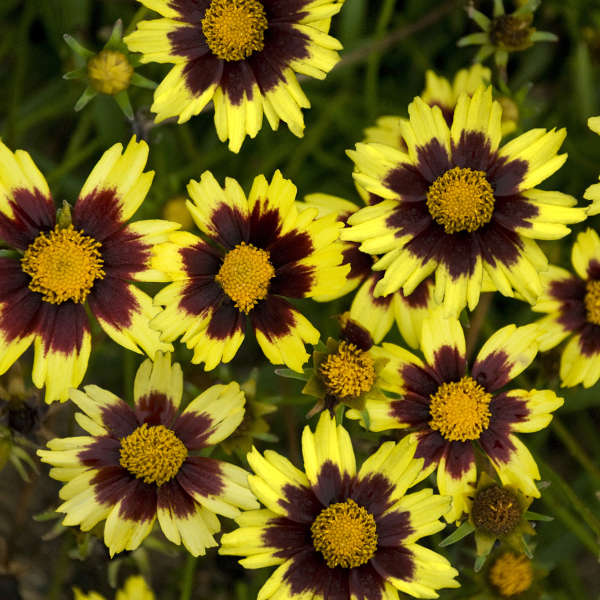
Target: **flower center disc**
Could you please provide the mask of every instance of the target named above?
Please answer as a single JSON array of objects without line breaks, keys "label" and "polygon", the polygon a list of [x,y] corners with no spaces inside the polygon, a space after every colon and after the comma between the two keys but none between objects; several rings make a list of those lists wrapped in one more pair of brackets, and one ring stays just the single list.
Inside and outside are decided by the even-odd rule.
[{"label": "flower center disc", "polygon": [[370,390],[374,384],[375,376],[374,361],[367,353],[359,349],[353,344],[342,341],[336,353],[330,354],[320,366],[320,372],[323,378],[325,386],[329,392],[339,398],[356,397]]},{"label": "flower center disc", "polygon": [[532,45],[531,36],[536,29],[530,28],[531,18],[520,18],[513,15],[505,15],[494,18],[490,28],[490,39],[494,45],[506,50],[518,51],[526,49]]},{"label": "flower center disc", "polygon": [[275,271],[269,260],[270,256],[268,252],[257,248],[250,244],[243,242],[227,253],[220,269],[215,278],[225,292],[234,302],[237,308],[247,314],[255,305],[258,301],[267,297],[270,280],[275,276]]},{"label": "flower center disc", "polygon": [[249,57],[253,52],[262,50],[264,46],[264,31],[268,28],[268,23],[262,3],[257,0],[212,0],[201,22],[203,32],[210,50],[220,59],[230,61],[238,61]]},{"label": "flower center disc", "polygon": [[374,517],[363,507],[359,506],[353,500],[349,499],[344,502],[333,504],[321,511],[311,526],[311,531],[314,549],[322,553],[328,567],[333,568],[339,566],[346,568],[357,567],[369,561],[374,555],[377,548],[378,539]]},{"label": "flower center disc", "polygon": [[438,388],[435,394],[431,395],[430,412],[432,419],[429,424],[432,429],[439,430],[440,434],[448,441],[464,441],[478,439],[483,431],[488,428],[490,415],[489,406],[492,396],[487,392],[471,377],[466,376],[457,382],[442,383]]},{"label": "flower center disc", "polygon": [[162,425],[150,426],[146,422],[121,440],[120,457],[120,464],[138,479],[142,479],[147,484],[155,483],[159,487],[176,476],[188,453],[186,446],[181,441],[171,430]]},{"label": "flower center disc", "polygon": [[593,324],[600,325],[600,281],[588,281],[586,285],[586,292],[584,301],[587,314],[587,320]]},{"label": "flower center disc", "polygon": [[479,490],[474,499],[471,511],[471,518],[476,528],[481,529],[500,537],[507,535],[513,531],[520,521],[523,512],[517,497],[508,489],[495,485]]},{"label": "flower center disc", "polygon": [[75,231],[71,225],[65,228],[55,227],[52,231],[39,234],[25,252],[21,262],[22,271],[31,276],[29,288],[33,291],[43,294],[43,300],[56,305],[69,300],[79,303],[83,303],[91,290],[96,279],[102,279],[106,273],[102,270],[103,260],[99,250],[101,244],[91,237],[85,235],[80,231]]},{"label": "flower center disc", "polygon": [[128,88],[134,70],[124,54],[120,52],[111,50],[102,50],[100,53],[90,59],[87,67],[88,75],[94,89],[102,93],[107,94],[114,95]]},{"label": "flower center disc", "polygon": [[502,596],[508,597],[523,593],[530,588],[533,580],[533,574],[530,560],[524,555],[519,556],[511,552],[507,552],[500,556],[491,567],[489,575],[490,581],[498,590]]},{"label": "flower center disc", "polygon": [[472,232],[487,224],[491,219],[494,207],[494,199],[493,190],[486,177],[485,172],[468,168],[454,167],[437,178],[431,185],[427,193],[427,207],[433,219],[449,234],[465,231]]}]

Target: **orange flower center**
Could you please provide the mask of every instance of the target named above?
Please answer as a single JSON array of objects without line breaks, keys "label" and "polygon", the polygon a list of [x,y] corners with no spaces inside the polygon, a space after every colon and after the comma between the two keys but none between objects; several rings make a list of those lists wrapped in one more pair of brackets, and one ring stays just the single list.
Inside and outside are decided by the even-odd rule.
[{"label": "orange flower center", "polygon": [[223,60],[230,61],[238,61],[249,57],[253,52],[262,50],[264,46],[264,31],[268,28],[268,23],[262,3],[257,0],[212,0],[202,20],[202,29],[209,47],[213,54]]},{"label": "orange flower center", "polygon": [[269,260],[270,256],[268,251],[263,250],[243,242],[227,253],[220,269],[215,278],[225,292],[234,302],[237,308],[247,314],[255,305],[258,301],[263,299],[267,296],[270,282],[275,275],[275,271]]},{"label": "orange flower center", "polygon": [[446,233],[450,234],[464,231],[473,232],[489,222],[492,216],[494,207],[494,199],[493,190],[486,177],[485,172],[468,168],[454,167],[437,178],[431,185],[427,193],[427,207],[432,217],[439,225],[443,226]]},{"label": "orange flower center", "polygon": [[497,559],[492,566],[489,573],[490,582],[496,587],[502,596],[507,597],[515,596],[524,592],[530,588],[533,581],[533,571],[530,560],[525,555],[517,555],[511,552],[506,552]]},{"label": "orange flower center", "polygon": [[104,279],[103,260],[99,250],[101,244],[91,237],[73,229],[72,225],[61,229],[58,225],[52,231],[39,234],[25,252],[21,262],[21,269],[32,277],[28,287],[33,291],[43,294],[43,300],[57,305],[69,300],[79,303],[84,302],[96,279]]},{"label": "orange flower center", "polygon": [[339,398],[357,397],[371,390],[376,377],[373,359],[365,352],[359,349],[353,344],[342,341],[339,346],[338,351],[328,356],[319,369],[328,392]]},{"label": "orange flower center", "polygon": [[600,281],[592,281],[587,281],[586,288],[586,292],[584,300],[587,314],[587,320],[593,324],[600,325]]},{"label": "orange flower center", "polygon": [[128,88],[134,71],[133,67],[128,61],[126,56],[121,52],[110,50],[103,50],[99,53],[90,59],[87,66],[88,76],[93,88],[97,91],[105,94],[114,95]]},{"label": "orange flower center", "polygon": [[154,483],[159,487],[166,483],[176,476],[188,454],[187,448],[174,432],[162,425],[150,426],[146,422],[121,440],[120,457],[120,464],[133,475],[148,484]]},{"label": "orange flower center", "polygon": [[430,412],[432,419],[429,424],[432,429],[437,430],[447,441],[464,441],[478,439],[483,431],[487,429],[491,414],[488,406],[493,396],[487,392],[470,376],[465,376],[459,382],[442,383],[431,397]]},{"label": "orange flower center", "polygon": [[369,561],[374,555],[377,548],[378,539],[374,517],[363,507],[358,505],[353,500],[349,499],[344,502],[333,504],[321,511],[311,526],[311,531],[314,549],[322,553],[328,567],[333,568],[339,566],[346,568],[357,567]]}]

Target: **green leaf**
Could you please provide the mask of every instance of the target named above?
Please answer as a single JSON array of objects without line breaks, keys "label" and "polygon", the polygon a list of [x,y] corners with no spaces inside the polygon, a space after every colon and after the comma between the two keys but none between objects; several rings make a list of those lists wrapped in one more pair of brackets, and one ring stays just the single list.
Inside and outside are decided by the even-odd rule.
[{"label": "green leaf", "polygon": [[531,511],[527,511],[523,514],[524,518],[530,521],[542,521],[549,522],[554,520],[554,517],[547,515],[542,514]]},{"label": "green leaf", "polygon": [[475,526],[469,521],[465,521],[451,534],[439,543],[439,547],[445,547],[449,545],[453,544],[467,536],[471,534],[475,530]]}]

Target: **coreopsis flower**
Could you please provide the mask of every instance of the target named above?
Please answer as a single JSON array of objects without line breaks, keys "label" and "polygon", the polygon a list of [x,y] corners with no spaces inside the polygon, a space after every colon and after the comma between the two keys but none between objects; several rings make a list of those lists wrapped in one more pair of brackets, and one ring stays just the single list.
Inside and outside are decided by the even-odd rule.
[{"label": "coreopsis flower", "polygon": [[80,67],[63,75],[64,79],[77,79],[86,83],[86,88],[75,105],[75,111],[81,110],[98,94],[113,96],[118,105],[126,117],[131,120],[134,115],[128,93],[129,86],[134,86],[151,89],[156,87],[155,83],[135,72],[135,67],[139,65],[139,60],[135,57],[130,55],[122,39],[122,22],[120,18],[115,24],[108,40],[102,50],[96,54],[83,46],[70,35],[65,34],[64,39],[69,46],[74,52]]},{"label": "coreopsis flower", "polygon": [[[584,198],[592,201],[587,210],[589,216],[600,214],[600,182],[589,186],[584,193]],[[589,129],[600,136],[600,116],[589,117],[587,122]]]},{"label": "coreopsis flower", "polygon": [[458,46],[477,45],[481,46],[473,61],[481,62],[493,54],[496,65],[503,69],[506,67],[509,53],[524,50],[532,46],[536,42],[558,41],[557,36],[551,33],[538,31],[531,26],[534,12],[540,4],[540,0],[529,0],[525,2],[509,15],[505,13],[503,0],[495,0],[492,20],[472,6],[467,7],[468,14],[481,28],[482,32],[470,34],[458,40]]},{"label": "coreopsis flower", "polygon": [[337,241],[342,224],[336,222],[334,214],[315,220],[318,210],[310,209],[299,213],[295,203],[296,187],[277,170],[270,184],[263,175],[256,177],[248,198],[235,179],[227,178],[223,190],[210,172],[204,172],[199,182],[191,181],[187,188],[192,201],[187,204],[197,226],[210,239],[209,243],[191,233],[179,232],[172,235],[169,242],[155,249],[155,268],[162,269],[175,281],[159,292],[155,299],[156,304],[165,305],[165,310],[153,320],[153,326],[162,331],[164,340],[171,341],[183,334],[182,340],[194,353],[192,363],[204,362],[206,371],[212,369],[222,362],[229,362],[235,355],[245,336],[245,321],[248,316],[258,342],[269,361],[300,371],[308,358],[304,343],[317,344],[319,333],[304,316],[285,299],[310,297],[343,287],[349,267],[342,265],[342,247]]},{"label": "coreopsis flower", "polygon": [[243,513],[236,519],[240,528],[222,536],[219,553],[245,556],[240,562],[246,569],[279,565],[258,593],[259,600],[301,597],[380,600],[397,597],[398,590],[416,597],[436,598],[436,589],[460,585],[454,580],[457,572],[444,557],[416,543],[421,538],[444,529],[438,518],[449,508],[449,498],[433,494],[430,488],[407,494],[407,490],[419,475],[423,461],[413,459],[414,443],[407,439],[399,443],[386,442],[357,469],[350,435],[325,411],[320,418],[314,434],[305,426],[302,438],[304,473],[277,452],[267,451],[262,456],[255,448],[247,457],[255,475],[248,476],[250,487],[267,508]]},{"label": "coreopsis flower", "polygon": [[174,63],[172,69],[156,90],[152,107],[157,122],[175,116],[181,124],[199,113],[212,99],[214,106],[216,132],[221,141],[229,140],[229,150],[238,152],[246,136],[255,137],[262,127],[263,113],[274,130],[282,120],[286,123],[294,135],[301,137],[305,126],[301,109],[311,106],[299,85],[295,73],[323,79],[338,61],[341,44],[328,34],[331,17],[341,10],[343,1],[324,0],[139,0],[146,6],[160,13],[163,18],[138,23],[137,30],[124,38],[130,50],[143,53],[142,62]]},{"label": "coreopsis flower", "polygon": [[215,512],[232,518],[239,514],[239,508],[253,509],[258,505],[247,485],[247,473],[241,468],[223,461],[203,456],[199,452],[218,443],[230,435],[243,419],[245,399],[237,383],[211,386],[189,403],[183,412],[178,414],[183,385],[182,371],[178,364],[171,365],[170,355],[158,352],[154,363],[147,358],[138,369],[134,384],[134,408],[113,394],[96,386],[86,386],[83,391],[71,390],[71,399],[84,412],[76,414],[76,421],[89,435],[54,439],[47,443],[49,450],[37,450],[41,460],[53,466],[50,476],[64,483],[59,495],[64,502],[55,510],[66,515],[62,525],[77,526],[87,532],[104,519],[104,541],[111,555],[126,550],[135,550],[150,532],[157,518],[164,535],[175,544],[183,544],[192,555],[205,554],[206,548],[216,546],[213,534],[219,531],[220,524]]},{"label": "coreopsis flower", "polygon": [[[352,301],[349,317],[367,330],[375,343],[379,343],[389,331],[395,321],[402,336],[410,346],[417,347],[422,323],[429,312],[436,304],[433,298],[433,281],[428,279],[419,284],[410,295],[406,295],[400,290],[385,297],[375,297],[374,290],[384,273],[371,270],[376,258],[359,249],[359,244],[355,242],[342,242],[343,263],[351,266],[344,286],[338,289],[332,288],[325,293],[314,298],[318,301],[326,302],[343,296],[359,288]],[[360,209],[357,205],[345,199],[327,194],[316,193],[305,196],[305,205],[318,208],[320,216],[335,214],[338,221],[345,224],[350,216]]]},{"label": "coreopsis flower", "polygon": [[539,272],[547,269],[547,259],[533,239],[559,239],[570,232],[565,225],[586,219],[585,209],[575,207],[576,199],[563,193],[535,189],[536,185],[554,173],[566,161],[566,155],[556,155],[566,134],[564,130],[532,129],[500,147],[502,109],[498,102],[492,101],[491,88],[480,87],[471,98],[464,94],[459,98],[450,129],[438,106],[431,107],[418,97],[409,106],[410,121],[403,130],[408,152],[377,144],[359,144],[349,154],[356,163],[355,180],[369,192],[385,198],[382,202],[361,209],[347,219],[350,227],[342,232],[342,240],[361,242],[361,250],[373,254],[383,254],[372,267],[386,273],[374,289],[375,296],[385,296],[401,288],[408,295],[430,274],[435,273],[435,300],[444,304],[447,314],[457,314],[467,303],[471,310],[477,305],[485,276],[503,295],[512,296],[516,293],[532,304],[542,290]]},{"label": "coreopsis flower", "polygon": [[331,338],[327,340],[325,352],[318,349],[313,352],[312,369],[307,370],[312,374],[301,392],[317,397],[318,401],[309,414],[326,408],[332,412],[340,403],[362,411],[368,399],[381,399],[386,397],[380,388],[380,373],[387,360],[372,357],[370,351],[373,346],[373,341],[368,331],[352,319],[345,313],[341,318],[343,327],[338,340]]},{"label": "coreopsis flower", "polygon": [[[114,600],[155,600],[155,595],[142,576],[130,576],[126,581],[122,589],[118,590]],[[83,593],[79,588],[73,588],[74,600],[106,600],[103,596],[96,592]]]},{"label": "coreopsis flower", "polygon": [[[471,367],[467,369],[464,333],[459,321],[453,318],[444,318],[440,310],[423,323],[421,347],[426,362],[397,345],[385,343],[375,355],[388,359],[381,376],[402,387],[403,398],[365,403],[371,431],[412,428],[410,436],[417,441],[416,457],[425,459],[423,477],[436,469],[439,493],[453,495],[453,508],[445,517],[449,521],[459,520],[464,511],[468,514],[477,474],[475,447],[479,447],[492,464],[504,486],[511,486],[532,497],[541,497],[535,482],[540,476],[536,463],[528,450],[515,433],[539,431],[548,425],[552,417],[551,413],[564,403],[552,390],[505,389],[506,384],[528,367],[536,356],[538,328],[535,324],[519,327],[509,325],[495,332],[484,344]],[[366,422],[360,412],[349,410],[347,416]]]},{"label": "coreopsis flower", "polygon": [[546,351],[556,346],[566,338],[570,338],[561,354],[560,371],[561,386],[570,387],[581,384],[585,387],[590,387],[596,383],[600,377],[600,239],[595,230],[589,228],[578,235],[572,249],[571,256],[575,274],[552,265],[543,277],[544,288],[537,304],[531,308],[535,311],[549,313],[538,322],[540,334],[539,341],[541,351]]},{"label": "coreopsis flower", "polygon": [[536,582],[540,574],[540,570],[535,568],[531,558],[521,553],[506,550],[499,553],[491,564],[487,573],[487,577],[490,589],[486,598],[490,598],[489,592],[494,595],[490,597],[497,599],[526,600],[533,600],[541,597],[541,590],[537,589]]},{"label": "coreopsis flower", "polygon": [[143,201],[154,177],[154,172],[144,172],[148,154],[148,145],[132,138],[124,153],[122,144],[116,144],[105,152],[88,177],[72,209],[65,203],[58,213],[45,179],[26,152],[19,150],[13,153],[0,142],[0,185],[5,191],[0,206],[0,239],[15,252],[0,259],[0,374],[6,371],[33,342],[35,351],[32,379],[37,388],[46,385],[45,401],[66,400],[69,388],[78,386],[84,377],[91,348],[91,337],[86,308],[94,315],[105,332],[115,341],[130,350],[152,356],[157,351],[169,351],[172,345],[160,341],[158,332],[150,328],[149,322],[159,311],[150,297],[135,286],[132,281],[162,281],[164,276],[151,268],[151,248],[178,227],[166,221],[152,220],[127,223]]}]

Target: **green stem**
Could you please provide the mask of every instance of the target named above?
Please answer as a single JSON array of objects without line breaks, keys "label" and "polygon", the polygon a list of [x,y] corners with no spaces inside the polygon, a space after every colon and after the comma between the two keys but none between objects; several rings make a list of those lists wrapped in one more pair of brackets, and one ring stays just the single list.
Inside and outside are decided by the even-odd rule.
[{"label": "green stem", "polygon": [[572,434],[568,430],[558,417],[554,416],[551,426],[554,433],[559,437],[570,453],[581,465],[595,481],[596,485],[600,487],[600,469],[590,458]]},{"label": "green stem", "polygon": [[[557,473],[546,463],[538,457],[535,458],[541,470],[542,477],[552,482],[556,491],[560,490],[574,509],[588,526],[594,533],[596,539],[600,539],[600,521],[586,505],[582,501],[578,495],[561,476]],[[600,551],[600,547],[596,544],[596,548]],[[549,491],[545,490],[544,496]],[[580,525],[579,521],[576,522]]]},{"label": "green stem", "polygon": [[180,600],[189,600],[191,597],[195,571],[197,561],[197,557],[188,554],[185,562],[181,586]]},{"label": "green stem", "polygon": [[71,539],[68,531],[63,535],[63,540],[60,548],[59,555],[56,561],[49,592],[47,596],[48,600],[60,600],[63,596],[63,585],[65,581],[70,561],[68,554]]},{"label": "green stem", "polygon": [[[374,118],[376,113],[377,101],[377,96],[378,72],[380,60],[380,53],[377,51],[373,51],[368,58],[365,82],[365,95],[366,109],[370,119]],[[395,0],[384,0],[379,16],[376,27],[374,39],[377,41],[383,38],[392,16],[394,12]]]}]

